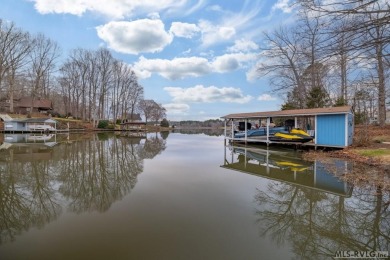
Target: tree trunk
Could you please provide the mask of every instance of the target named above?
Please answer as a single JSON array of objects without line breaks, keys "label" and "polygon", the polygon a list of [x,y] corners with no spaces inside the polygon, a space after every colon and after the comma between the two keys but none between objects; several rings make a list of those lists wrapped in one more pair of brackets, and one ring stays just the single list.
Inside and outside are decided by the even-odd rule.
[{"label": "tree trunk", "polygon": [[380,127],[385,125],[386,115],[386,100],[385,79],[384,72],[383,55],[383,51],[382,53],[383,48],[382,43],[378,43],[378,44],[376,48],[376,55],[378,70],[378,115],[379,123]]}]

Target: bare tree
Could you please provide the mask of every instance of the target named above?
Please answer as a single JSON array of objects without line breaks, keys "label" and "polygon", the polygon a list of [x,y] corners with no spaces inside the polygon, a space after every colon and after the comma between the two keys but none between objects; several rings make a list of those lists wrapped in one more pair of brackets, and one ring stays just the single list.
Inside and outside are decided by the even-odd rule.
[{"label": "bare tree", "polygon": [[[364,56],[367,61],[374,60],[373,69],[376,73],[378,92],[378,110],[379,124],[384,126],[386,118],[386,89],[385,64],[389,55],[390,35],[390,3],[386,1],[360,0],[332,1],[314,0],[301,0],[297,1],[305,8],[316,12],[318,16],[328,17],[335,21],[344,21],[344,26],[334,27],[333,35],[344,35],[338,38],[339,43],[343,45],[343,52],[353,53],[355,58],[361,60]],[[342,87],[345,93],[345,85]]]},{"label": "bare tree", "polygon": [[99,86],[100,84],[99,93],[99,107],[98,112],[99,118],[105,118],[108,110],[107,108],[108,104],[108,100],[107,100],[111,82],[112,80],[112,65],[114,60],[110,52],[106,49],[99,49],[95,55],[97,61],[98,67],[97,66],[99,77]]},{"label": "bare tree", "polygon": [[151,118],[155,121],[155,125],[156,124],[161,120],[166,117],[166,109],[160,104],[156,103],[154,109],[153,108]]},{"label": "bare tree", "polygon": [[133,112],[137,103],[143,96],[143,88],[138,84],[136,76],[129,65],[121,61],[114,59],[108,51],[103,49],[93,51],[82,49],[77,49],[72,51],[70,56],[61,68],[61,75],[59,81],[62,88],[62,92],[67,98],[66,100],[68,109],[73,114],[86,120],[92,120],[95,124],[99,118],[111,117],[115,120],[126,115],[129,109]]},{"label": "bare tree", "polygon": [[60,69],[61,75],[59,79],[59,83],[61,87],[61,91],[63,98],[65,109],[65,114],[68,115],[70,114],[75,115],[78,113],[78,94],[77,89],[80,84],[80,80],[78,68],[76,63],[71,61],[67,61],[62,65]]},{"label": "bare tree", "polygon": [[[31,43],[29,34],[18,28],[12,23],[3,26],[2,20],[0,20],[0,44],[1,48],[0,55],[0,92],[1,90],[2,82],[6,84],[6,90],[10,106],[10,112],[13,112],[14,108],[14,99],[16,80],[17,76],[21,73],[21,68],[26,65],[27,61],[26,57],[29,53],[31,49]],[[6,82],[3,80],[7,78]]]},{"label": "bare tree", "polygon": [[139,103],[139,108],[143,115],[144,115],[146,123],[147,123],[150,118],[152,120],[155,119],[156,113],[156,108],[157,110],[160,106],[153,100],[141,100]]},{"label": "bare tree", "polygon": [[131,79],[131,84],[126,96],[123,97],[127,97],[126,99],[127,103],[126,104],[125,111],[130,111],[130,115],[134,114],[137,108],[137,104],[143,99],[144,94],[144,90],[142,86],[140,85],[136,79],[136,75],[133,71],[131,74],[132,81]]},{"label": "bare tree", "polygon": [[264,33],[265,40],[268,48],[264,48],[261,54],[262,58],[262,62],[259,63],[257,70],[260,76],[270,76],[270,83],[274,88],[275,91],[288,93],[289,92],[293,92],[297,93],[298,104],[299,108],[305,108],[305,98],[306,90],[301,79],[301,77],[303,70],[303,57],[299,42],[300,38],[296,28],[281,28],[271,33]]},{"label": "bare tree", "polygon": [[61,53],[60,49],[57,43],[47,38],[42,34],[38,34],[32,41],[32,50],[30,53],[30,58],[31,62],[30,64],[29,75],[31,82],[31,94],[32,98],[31,111],[33,106],[34,99],[38,96],[44,96],[46,97],[49,93],[49,87],[47,83],[47,79],[51,78],[55,67],[55,62],[59,57]]},{"label": "bare tree", "polygon": [[113,79],[111,92],[112,100],[112,113],[114,119],[118,119],[119,115],[123,119],[126,115],[130,108],[130,115],[133,115],[137,103],[142,97],[143,93],[143,89],[138,83],[135,74],[131,69],[129,65],[124,63],[120,61],[115,61],[113,65]]}]

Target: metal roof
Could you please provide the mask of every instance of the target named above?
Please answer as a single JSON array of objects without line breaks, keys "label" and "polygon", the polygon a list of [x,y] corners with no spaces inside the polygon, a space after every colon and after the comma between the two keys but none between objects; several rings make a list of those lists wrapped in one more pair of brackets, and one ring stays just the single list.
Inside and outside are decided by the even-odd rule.
[{"label": "metal roof", "polygon": [[15,107],[23,107],[27,108],[31,107],[38,108],[52,109],[52,101],[47,99],[39,98],[26,97],[22,97],[16,102]]},{"label": "metal roof", "polygon": [[277,111],[259,112],[241,113],[229,114],[220,118],[228,119],[243,119],[256,118],[279,117],[283,117],[306,116],[323,115],[330,114],[347,114],[351,113],[351,106],[344,106],[340,107],[317,108],[309,109],[301,109],[287,110]]},{"label": "metal roof", "polygon": [[7,114],[0,114],[0,119],[2,119],[4,121],[10,121],[13,119]]},{"label": "metal roof", "polygon": [[19,119],[14,119],[11,121],[16,122],[33,123],[58,123],[54,120],[49,118],[23,118]]},{"label": "metal roof", "polygon": [[0,119],[1,119],[6,122],[16,122],[33,123],[56,123],[58,122],[50,118],[13,118],[11,117],[7,114],[0,114]]}]

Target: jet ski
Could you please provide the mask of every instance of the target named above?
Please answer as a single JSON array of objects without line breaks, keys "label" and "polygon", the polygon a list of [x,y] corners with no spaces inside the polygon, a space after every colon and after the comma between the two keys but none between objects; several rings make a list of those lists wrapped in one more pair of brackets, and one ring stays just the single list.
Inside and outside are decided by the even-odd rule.
[{"label": "jet ski", "polygon": [[313,140],[314,138],[308,134],[304,131],[300,129],[293,129],[289,132],[278,132],[274,134],[275,135],[269,137],[269,140],[273,142],[292,142],[305,143]]},{"label": "jet ski", "polygon": [[[247,130],[247,137],[262,136],[266,136],[267,134],[267,128],[263,127],[260,128]],[[271,135],[281,131],[285,131],[285,127],[270,127],[269,130],[269,134]],[[246,131],[242,132],[235,133],[234,137],[237,138],[244,138],[245,136],[245,132]]]}]

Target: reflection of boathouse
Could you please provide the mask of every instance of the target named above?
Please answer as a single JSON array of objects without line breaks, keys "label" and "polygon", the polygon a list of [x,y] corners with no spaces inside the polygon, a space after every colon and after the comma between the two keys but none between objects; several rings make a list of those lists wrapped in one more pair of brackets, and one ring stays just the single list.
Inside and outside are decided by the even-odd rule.
[{"label": "reflection of boathouse", "polygon": [[0,134],[0,140],[3,139],[3,142],[0,143],[0,150],[9,149],[10,147],[27,150],[32,151],[32,150],[37,151],[42,151],[57,144],[56,135],[51,133],[43,134],[32,133],[30,134]]},{"label": "reflection of boathouse", "polygon": [[[232,151],[231,155],[227,155],[226,151],[229,147],[225,147],[225,156],[224,163],[221,167],[242,172],[249,174],[304,187],[348,197],[352,195],[352,186],[347,183],[342,181],[336,176],[330,173],[326,170],[325,166],[318,162],[313,163],[301,160],[288,152],[284,152],[275,150],[251,149],[244,147],[231,147]],[[341,163],[337,165],[337,172],[343,172],[347,171],[347,164]]]},{"label": "reflection of boathouse", "polygon": [[4,142],[0,146],[0,151],[2,154],[1,156],[5,158],[9,158],[10,161],[25,162],[29,162],[46,161],[52,159],[53,155],[52,147],[56,144],[56,138],[54,134],[39,135],[31,134],[7,134],[3,135],[0,135],[4,137]]}]

